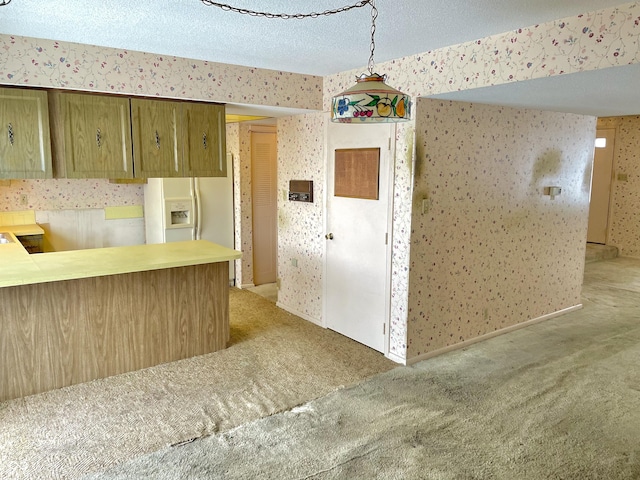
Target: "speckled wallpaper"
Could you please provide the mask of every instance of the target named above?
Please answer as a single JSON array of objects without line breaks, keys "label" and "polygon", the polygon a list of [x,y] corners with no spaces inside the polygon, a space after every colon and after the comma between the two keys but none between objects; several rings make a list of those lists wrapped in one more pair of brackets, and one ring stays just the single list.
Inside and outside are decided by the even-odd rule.
[{"label": "speckled wallpaper", "polygon": [[[278,275],[281,279],[281,285],[278,297],[278,305],[310,321],[317,323],[322,322],[322,281],[324,246],[323,215],[323,205],[325,174],[325,122],[326,116],[321,113],[278,119],[278,249]],[[288,181],[293,180],[312,180],[314,184],[314,203],[290,202],[284,198],[284,193],[289,191]],[[297,266],[293,265],[292,259],[297,260]]]},{"label": "speckled wallpaper", "polygon": [[11,85],[27,85],[135,95],[158,96],[169,98],[194,99],[225,103],[233,103],[278,106],[296,108],[320,109],[322,98],[322,77],[232,65],[132,51],[0,34],[0,83]]},{"label": "speckled wallpaper", "polygon": [[[237,246],[241,244],[242,237],[241,233],[242,229],[240,195],[241,190],[239,183],[241,178],[240,173],[240,132],[239,123],[226,124],[226,142],[227,152],[233,155],[233,173],[234,217],[234,244]],[[241,285],[243,280],[242,273],[242,269],[244,257],[235,261],[235,265],[236,285]]]},{"label": "speckled wallpaper", "polygon": [[[58,210],[103,208],[109,206],[143,205],[143,186],[136,184],[111,184],[108,179],[44,179],[42,180],[11,180],[10,186],[0,186],[0,211],[27,210]],[[27,204],[21,203],[22,194],[27,196]]]},{"label": "speckled wallpaper", "polygon": [[[626,116],[599,119],[598,126],[604,128],[611,127],[616,128],[616,132],[614,156],[614,177],[612,185],[612,201],[610,211],[608,236],[607,243],[618,247],[620,255],[635,257],[640,257],[640,206],[640,116]],[[626,175],[626,180],[617,179],[618,174]]]},{"label": "speckled wallpaper", "polygon": [[234,180],[234,205],[235,239],[236,248],[240,249],[243,253],[243,257],[236,261],[236,285],[248,287],[253,285],[253,257],[252,234],[252,208],[251,185],[251,148],[250,125],[243,123],[234,123],[227,125],[227,150],[234,155],[234,166],[233,170]]},{"label": "speckled wallpaper", "polygon": [[409,277],[410,264],[409,259],[411,232],[412,186],[414,163],[414,142],[415,126],[414,122],[397,124],[396,131],[396,151],[394,185],[393,212],[391,298],[389,338],[389,353],[394,356],[397,361],[404,361],[406,353]]},{"label": "speckled wallpaper", "polygon": [[[414,206],[428,201],[426,214],[421,208],[413,208],[411,238],[407,359],[526,321],[548,315],[580,304],[596,117],[454,102],[420,99],[416,109],[416,154]],[[561,194],[553,199],[544,193],[547,186],[561,186]]]},{"label": "speckled wallpaper", "polygon": [[243,253],[242,272],[242,285],[249,286],[253,286],[253,245],[252,226],[253,220],[252,197],[251,166],[251,142],[250,125],[246,124],[240,124],[240,150],[239,171],[240,175],[237,184],[240,190],[240,217],[241,227],[240,232],[242,240],[240,244],[240,248]]}]

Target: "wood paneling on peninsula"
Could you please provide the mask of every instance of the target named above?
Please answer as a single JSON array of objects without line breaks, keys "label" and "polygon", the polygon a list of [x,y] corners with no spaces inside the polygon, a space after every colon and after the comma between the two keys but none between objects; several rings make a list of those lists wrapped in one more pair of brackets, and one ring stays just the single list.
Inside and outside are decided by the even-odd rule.
[{"label": "wood paneling on peninsula", "polygon": [[3,307],[3,333],[0,337],[0,401],[6,400],[216,351],[225,347],[229,337],[228,314],[228,266],[225,262],[114,275],[0,288],[0,303]]}]

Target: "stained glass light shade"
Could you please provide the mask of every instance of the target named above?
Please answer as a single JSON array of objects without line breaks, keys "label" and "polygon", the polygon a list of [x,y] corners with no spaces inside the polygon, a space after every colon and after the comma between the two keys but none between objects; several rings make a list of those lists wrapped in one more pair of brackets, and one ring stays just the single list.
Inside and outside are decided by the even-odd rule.
[{"label": "stained glass light shade", "polygon": [[377,74],[363,75],[357,79],[357,84],[332,98],[332,122],[343,123],[366,123],[389,122],[400,122],[409,120],[411,111],[411,100],[409,96],[385,84],[385,77]]}]

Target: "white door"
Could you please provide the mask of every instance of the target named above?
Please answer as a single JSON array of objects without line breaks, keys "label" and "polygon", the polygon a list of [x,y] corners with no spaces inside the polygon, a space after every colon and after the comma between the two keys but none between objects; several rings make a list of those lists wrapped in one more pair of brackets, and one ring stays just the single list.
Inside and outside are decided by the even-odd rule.
[{"label": "white door", "polygon": [[[381,352],[385,352],[390,295],[390,263],[391,257],[389,228],[391,185],[390,173],[395,143],[395,126],[391,124],[341,124],[329,123],[327,134],[327,191],[325,293],[324,319],[327,327]],[[378,200],[335,196],[335,166],[336,150],[380,148]]]},{"label": "white door", "polygon": [[613,168],[615,129],[597,129],[597,137],[593,163],[590,202],[588,226],[587,241],[592,243],[605,244],[607,231]]}]

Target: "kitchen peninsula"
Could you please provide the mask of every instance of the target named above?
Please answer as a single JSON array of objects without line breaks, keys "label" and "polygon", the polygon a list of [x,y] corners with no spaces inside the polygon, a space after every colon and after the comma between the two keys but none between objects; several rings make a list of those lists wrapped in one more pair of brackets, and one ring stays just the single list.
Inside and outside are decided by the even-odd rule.
[{"label": "kitchen peninsula", "polygon": [[11,399],[212,352],[225,348],[229,337],[228,262],[241,257],[241,252],[220,246],[204,240],[47,253],[29,255],[9,231],[12,242],[0,244],[0,309],[2,316],[2,334],[0,338],[0,401]]}]

